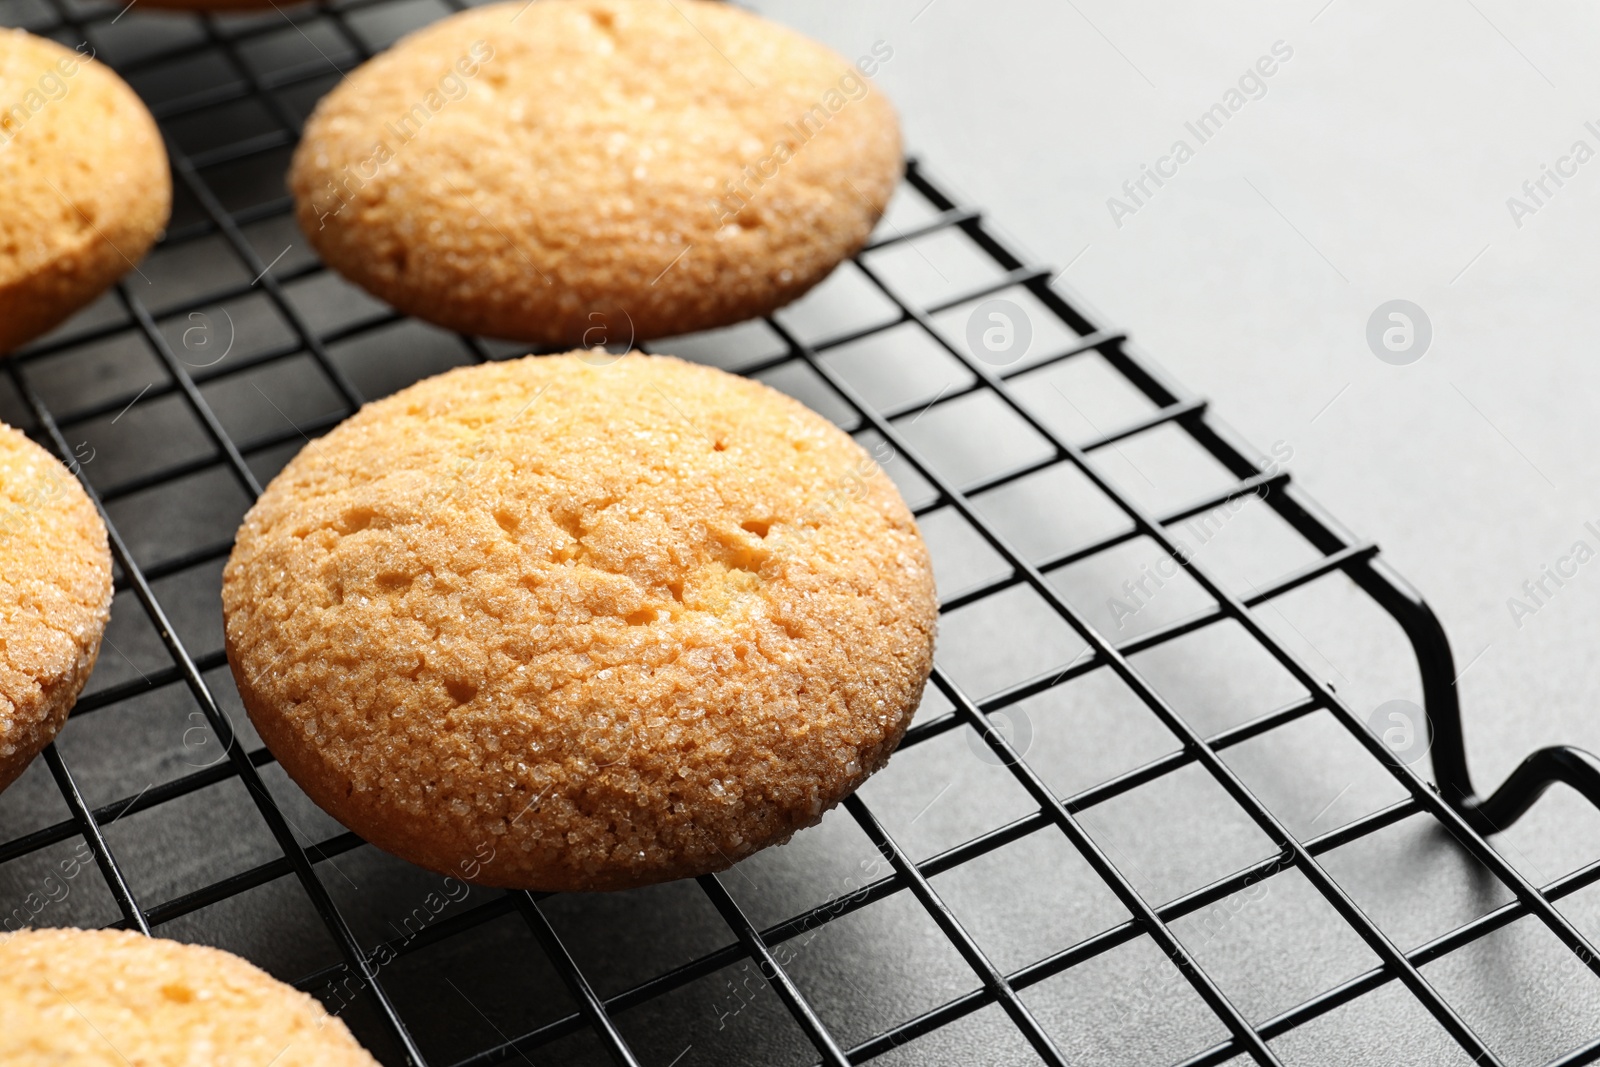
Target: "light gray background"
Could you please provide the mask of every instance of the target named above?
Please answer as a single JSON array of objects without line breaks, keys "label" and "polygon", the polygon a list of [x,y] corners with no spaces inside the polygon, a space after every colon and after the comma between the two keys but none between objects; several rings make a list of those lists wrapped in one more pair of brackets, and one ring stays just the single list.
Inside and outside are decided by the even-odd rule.
[{"label": "light gray background", "polygon": [[[755,7],[855,55],[880,38],[896,49],[876,81],[899,105],[910,147],[1091,303],[1262,448],[1289,442],[1294,477],[1415,582],[1443,619],[1456,650],[1470,751],[1481,788],[1498,783],[1531,748],[1565,741],[1600,751],[1595,643],[1600,637],[1600,563],[1586,568],[1536,615],[1515,626],[1506,601],[1582,536],[1584,521],[1600,518],[1597,333],[1600,266],[1600,159],[1592,160],[1534,215],[1516,227],[1505,201],[1580,138],[1600,150],[1584,121],[1600,119],[1600,73],[1593,62],[1600,12],[1579,2],[1510,5],[1502,0],[1156,3],[895,0],[838,5],[762,2]],[[1187,132],[1183,130],[1279,39],[1295,51],[1268,83],[1147,205],[1117,228],[1106,200]],[[1433,321],[1433,347],[1418,364],[1397,368],[1376,360],[1363,340],[1368,315],[1394,297],[1418,302]]]}]

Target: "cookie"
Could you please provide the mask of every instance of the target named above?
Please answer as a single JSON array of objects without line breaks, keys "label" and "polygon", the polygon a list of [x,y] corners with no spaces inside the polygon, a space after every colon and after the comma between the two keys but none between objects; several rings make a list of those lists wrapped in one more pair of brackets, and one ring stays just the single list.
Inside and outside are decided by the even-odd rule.
[{"label": "cookie", "polygon": [[272,977],[237,956],[215,949],[114,930],[46,929],[22,931],[0,937],[0,1062],[26,1067],[67,1064],[83,1067],[127,1067],[131,1064],[252,1067],[378,1067],[340,1020],[329,1015],[317,1001]]},{"label": "cookie", "polygon": [[9,785],[59,732],[96,662],[113,595],[111,561],[105,525],[83,490],[62,464],[16,429],[0,424],[0,790]]},{"label": "cookie", "polygon": [[76,51],[20,30],[0,30],[0,201],[0,354],[9,352],[59,324],[135,266],[165,226],[170,212],[171,188],[166,154],[153,118],[132,90],[115,74],[92,58],[87,44]]},{"label": "cookie", "polygon": [[318,104],[293,159],[290,178],[301,227],[328,264],[398,309],[456,330],[550,345],[609,345],[726,325],[774,310],[802,294],[863,245],[896,187],[903,163],[895,113],[867,75],[894,53],[886,43],[853,64],[819,44],[729,4],[688,0],[515,0],[460,13],[417,32],[351,74]]},{"label": "cookie", "polygon": [[573,353],[451,370],[368,406],[295,457],[245,517],[222,584],[228,658],[251,721],[290,776],[325,810],[376,845],[429,869],[496,886],[562,891],[629,887],[713,871],[812,824],[886,761],[912,717],[930,668],[937,604],[927,551],[894,485],[860,446],[811,410],[759,383],[666,357],[632,355],[600,367]]}]

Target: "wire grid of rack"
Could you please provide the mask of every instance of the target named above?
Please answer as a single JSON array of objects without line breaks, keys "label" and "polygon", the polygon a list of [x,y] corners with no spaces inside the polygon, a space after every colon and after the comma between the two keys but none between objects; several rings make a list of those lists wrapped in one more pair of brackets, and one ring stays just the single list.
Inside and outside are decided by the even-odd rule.
[{"label": "wire grid of rack", "polygon": [[[329,349],[401,320],[386,309],[332,329],[316,328],[287,289],[324,271],[315,261],[280,268],[257,253],[244,228],[290,213],[281,191],[233,208],[212,182],[224,168],[263,167],[275,182],[302,120],[285,95],[326,88],[330,65],[343,70],[372,54],[351,21],[390,0],[360,0],[253,18],[186,17],[183,32],[116,66],[131,81],[163,65],[203,60],[227,69],[221,83],[165,100],[154,108],[166,134],[181,209],[161,248],[218,236],[253,281],[221,286],[153,312],[131,278],[119,285],[111,319],[35,346],[7,364],[38,440],[73,460],[72,428],[165,395],[186,405],[209,439],[207,452],[103,485],[82,477],[109,520],[120,604],[132,597],[159,635],[169,663],[89,692],[72,715],[102,718],[150,693],[185,687],[226,759],[94,807],[56,745],[42,758],[71,816],[0,844],[0,866],[82,835],[127,927],[147,932],[270,882],[293,880],[338,948],[340,961],[301,978],[300,987],[319,994],[352,981],[366,1009],[352,1025],[396,1061],[431,1063],[374,960],[422,951],[503,916],[516,916],[542,948],[570,994],[572,1009],[525,1032],[509,1033],[453,1063],[463,1067],[541,1055],[563,1037],[587,1031],[615,1063],[640,1063],[619,1023],[631,1011],[742,960],[754,964],[823,1064],[863,1063],[995,1005],[1043,1062],[1068,1063],[1059,1038],[1041,1023],[1023,995],[1029,988],[1140,938],[1154,943],[1225,1029],[1227,1037],[1181,1061],[1191,1067],[1234,1060],[1278,1063],[1271,1041],[1393,981],[1404,987],[1475,1063],[1503,1062],[1419,969],[1525,916],[1538,920],[1596,974],[1600,956],[1553,903],[1600,879],[1596,863],[1537,887],[1500,857],[1450,804],[1378,740],[1341,698],[1259,622],[1253,609],[1327,575],[1343,572],[1406,625],[1427,673],[1449,675],[1449,652],[1424,605],[1376,560],[1376,546],[1353,540],[1289,484],[1288,473],[1267,468],[1130,348],[1124,333],[1100,328],[991,233],[979,212],[956,202],[913,162],[905,180],[934,209],[931,219],[875,239],[854,265],[894,307],[891,319],[823,341],[806,340],[780,318],[766,320],[782,351],[738,368],[749,375],[804,365],[850,410],[857,431],[878,434],[929,488],[917,514],[953,508],[1006,563],[1005,573],[944,600],[947,614],[1013,588],[1027,587],[1086,642],[1090,652],[1073,662],[975,699],[940,665],[929,683],[950,709],[918,718],[902,751],[955,730],[974,730],[1037,809],[926,859],[910,856],[860,795],[844,807],[887,864],[886,873],[774,924],[758,927],[718,875],[700,878],[699,888],[725,924],[725,945],[606,997],[598,993],[549,918],[542,894],[504,893],[380,946],[360,940],[330,891],[325,863],[365,846],[349,832],[303,843],[262,777],[271,753],[240,744],[217,691],[222,652],[183,641],[156,586],[226,557],[228,540],[196,544],[142,566],[116,523],[115,504],[205,471],[223,470],[253,499],[262,486],[250,459],[296,447],[367,400]],[[1247,1018],[1174,930],[1175,922],[1293,868],[1305,877],[1379,961],[1366,971],[1265,1020]],[[785,968],[783,945],[801,935],[903,892],[916,901],[972,972],[973,990],[846,1046]],[[1037,832],[1063,835],[1126,909],[1127,919],[1018,969],[1001,969],[935,889],[934,878]],[[964,368],[968,384],[933,398],[938,405],[985,393],[1049,444],[1047,455],[981,478],[957,481],[920,453],[904,426],[924,405],[876,406],[827,359],[827,352],[908,324],[922,331]],[[1190,766],[1201,768],[1272,842],[1271,857],[1172,900],[1150,900],[1083,824],[1083,813]],[[1403,951],[1326,872],[1321,857],[1418,814],[1433,819],[1509,890],[1509,901],[1422,945]],[[1115,673],[1178,741],[1178,750],[1070,795],[1059,795],[990,716],[1099,669]],[[1220,753],[1320,711],[1327,712],[1404,788],[1405,798],[1317,836],[1299,838],[1249,789]],[[282,855],[164,901],[140,899],[106,830],[119,819],[179,801],[232,778],[241,782]],[[1205,737],[1129,663],[1142,652],[1230,619],[1304,686],[1303,699]],[[1110,639],[1049,580],[1052,573],[1142,537],[1161,547],[1214,600],[1214,608],[1119,642]],[[1080,470],[1129,520],[1126,529],[1040,560],[1008,544],[974,499],[1060,464]],[[1319,557],[1240,598],[1179,549],[1174,525],[1247,495],[1257,495],[1315,547]],[[1162,427],[1178,427],[1233,474],[1233,484],[1173,511],[1153,515],[1099,470],[1093,454]],[[1014,395],[1020,377],[1096,353],[1153,405],[1149,414],[1109,432],[1071,441]],[[246,439],[230,435],[202,388],[296,356],[337,394],[340,411]],[[1015,368],[991,367],[942,331],[934,319],[946,310],[1003,291],[1027,291],[1077,339]],[[910,300],[875,272],[870,254],[946,231],[961,233],[992,260],[997,275],[969,291],[929,304]],[[202,369],[185,360],[160,322],[261,292],[293,332],[283,343]],[[34,374],[76,348],[119,337],[134,338],[158,360],[166,378],[137,393],[118,390],[59,414]],[[51,0],[7,16],[66,41],[93,40],[123,17],[119,10]],[[271,120],[265,129],[191,149],[189,118],[237,103],[250,103]],[[253,40],[284,32],[286,22],[321,56],[263,76],[244,57]],[[337,62],[299,25],[312,19],[340,43]],[[1600,1059],[1598,1038],[1552,1062],[1572,1066]],[[467,352],[480,361],[506,354],[480,339],[462,337]],[[1443,758],[1463,758],[1453,720],[1442,733]],[[1449,698],[1431,686],[1430,711]]]}]

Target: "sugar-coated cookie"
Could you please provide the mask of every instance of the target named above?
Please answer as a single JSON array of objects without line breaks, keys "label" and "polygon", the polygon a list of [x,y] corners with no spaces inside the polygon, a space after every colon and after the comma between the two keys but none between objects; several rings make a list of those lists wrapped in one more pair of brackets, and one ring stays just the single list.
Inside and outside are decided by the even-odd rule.
[{"label": "sugar-coated cookie", "polygon": [[378,1067],[340,1020],[329,1015],[318,1002],[228,952],[123,931],[51,929],[0,934],[0,1062],[17,1067],[115,1067],[172,1065],[222,1067]]},{"label": "sugar-coated cookie", "polygon": [[696,0],[515,0],[460,13],[419,31],[352,73],[317,105],[293,161],[290,178],[301,226],[327,263],[398,309],[454,329],[551,345],[615,344],[725,325],[771,311],[805,292],[864,243],[897,185],[903,163],[894,110],[868,78],[894,51],[883,41],[853,63],[807,38],[728,4]]},{"label": "sugar-coated cookie", "polygon": [[223,579],[228,659],[252,722],[286,771],[325,810],[379,846],[417,864],[484,884],[553,890],[617,889],[717,870],[814,822],[887,760],[915,710],[931,665],[937,606],[928,553],[893,483],[849,436],[797,402],[755,381],[666,357],[567,354],[455,369],[367,406],[289,462],[246,516]]},{"label": "sugar-coated cookie", "polygon": [[16,429],[0,424],[0,790],[11,783],[59,732],[96,661],[113,594],[111,562],[105,524],[77,481],[60,462]]},{"label": "sugar-coated cookie", "polygon": [[155,122],[141,101],[117,75],[93,59],[87,44],[76,51],[20,30],[0,30],[0,257],[0,354],[7,353],[59,324],[137,264],[166,225],[172,201],[167,156]]}]

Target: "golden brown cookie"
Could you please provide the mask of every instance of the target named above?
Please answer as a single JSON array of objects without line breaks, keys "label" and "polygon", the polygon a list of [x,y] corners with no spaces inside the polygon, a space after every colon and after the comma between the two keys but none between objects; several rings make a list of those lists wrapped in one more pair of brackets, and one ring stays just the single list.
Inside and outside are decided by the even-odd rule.
[{"label": "golden brown cookie", "polygon": [[0,31],[0,253],[0,355],[49,330],[96,297],[142,258],[168,221],[171,187],[166,154],[154,121],[138,97],[116,74],[91,58],[87,45],[79,52],[16,29]]},{"label": "golden brown cookie", "polygon": [[805,292],[863,244],[896,187],[903,161],[894,110],[865,76],[893,53],[886,43],[854,64],[819,44],[729,4],[689,0],[515,0],[458,14],[419,31],[353,73],[318,104],[293,161],[290,178],[301,226],[327,263],[401,310],[461,331],[548,344],[612,344],[726,325],[771,311]]},{"label": "golden brown cookie", "polygon": [[114,1067],[203,1064],[214,1067],[377,1067],[376,1062],[352,1037],[342,1021],[328,1014],[319,1003],[234,955],[216,949],[110,930],[46,929],[0,936],[0,1062],[18,1067]]},{"label": "golden brown cookie", "polygon": [[813,412],[762,384],[670,358],[633,355],[596,367],[574,353],[452,370],[366,407],[292,460],[247,515],[224,575],[228,659],[253,723],[287,772],[323,808],[377,845],[420,865],[485,884],[555,890],[617,889],[717,870],[814,822],[885,762],[910,721],[930,669],[937,605],[927,551],[893,483],[852,439]]},{"label": "golden brown cookie", "polygon": [[111,563],[106,530],[100,516],[74,477],[58,461],[16,429],[0,424],[0,790],[9,785],[59,732],[96,661],[113,594]]}]

